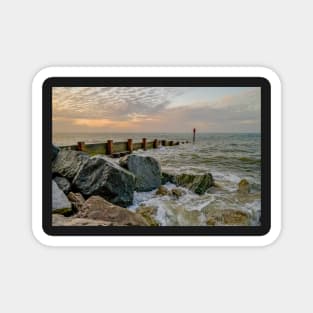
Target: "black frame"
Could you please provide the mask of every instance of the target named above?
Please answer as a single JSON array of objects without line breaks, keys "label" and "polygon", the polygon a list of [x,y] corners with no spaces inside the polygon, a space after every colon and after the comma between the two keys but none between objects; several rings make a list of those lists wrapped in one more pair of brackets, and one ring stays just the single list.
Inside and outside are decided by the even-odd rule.
[{"label": "black frame", "polygon": [[[271,86],[267,79],[260,77],[52,77],[45,80],[42,87],[42,104],[43,108],[42,125],[43,136],[42,147],[43,166],[42,170],[43,176],[43,181],[42,226],[45,233],[54,236],[63,235],[79,236],[93,235],[136,236],[140,235],[169,236],[203,235],[234,236],[262,236],[268,233],[271,227]],[[160,226],[162,227],[143,226],[52,226],[52,216],[51,212],[52,192],[51,194],[52,182],[51,164],[52,154],[52,87],[101,87],[103,86],[114,87],[215,87],[261,87],[261,226]]]}]

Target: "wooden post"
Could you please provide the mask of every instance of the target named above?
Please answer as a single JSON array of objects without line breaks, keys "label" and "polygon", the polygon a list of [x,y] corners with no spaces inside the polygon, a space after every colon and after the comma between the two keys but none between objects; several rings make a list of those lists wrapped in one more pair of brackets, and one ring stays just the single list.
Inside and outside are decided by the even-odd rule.
[{"label": "wooden post", "polygon": [[127,144],[127,149],[131,154],[133,151],[133,146],[132,139],[128,139]]},{"label": "wooden post", "polygon": [[142,140],[142,147],[145,151],[147,148],[147,140],[148,139],[144,138]]},{"label": "wooden post", "polygon": [[107,149],[106,151],[108,155],[111,155],[113,152],[113,140],[107,140]]},{"label": "wooden post", "polygon": [[193,131],[193,144],[195,144],[196,136],[196,128],[194,128]]},{"label": "wooden post", "polygon": [[159,139],[155,139],[153,142],[153,148],[158,148],[159,143],[158,140]]},{"label": "wooden post", "polygon": [[78,142],[77,145],[77,150],[80,151],[84,151],[85,143],[86,142]]},{"label": "wooden post", "polygon": [[173,141],[169,141],[169,145],[172,146],[173,146]]},{"label": "wooden post", "polygon": [[162,144],[163,146],[167,146],[167,140],[162,140]]}]

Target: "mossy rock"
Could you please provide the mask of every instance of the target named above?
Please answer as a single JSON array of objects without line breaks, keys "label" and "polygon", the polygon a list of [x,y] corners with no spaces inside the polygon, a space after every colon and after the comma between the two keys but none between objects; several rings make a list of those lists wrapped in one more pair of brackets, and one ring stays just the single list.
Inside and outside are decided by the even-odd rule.
[{"label": "mossy rock", "polygon": [[180,186],[182,186],[189,189],[194,192],[200,195],[204,194],[209,188],[213,186],[214,181],[212,175],[209,173],[205,174],[181,174],[176,176],[175,179],[175,183]]},{"label": "mossy rock", "polygon": [[73,214],[73,212],[72,208],[57,208],[59,209],[54,209],[53,212],[55,214],[60,214],[65,216],[69,216]]},{"label": "mossy rock", "polygon": [[175,175],[170,173],[164,172],[162,172],[161,175],[161,184],[163,184],[163,185],[169,182],[171,183],[175,183]]}]

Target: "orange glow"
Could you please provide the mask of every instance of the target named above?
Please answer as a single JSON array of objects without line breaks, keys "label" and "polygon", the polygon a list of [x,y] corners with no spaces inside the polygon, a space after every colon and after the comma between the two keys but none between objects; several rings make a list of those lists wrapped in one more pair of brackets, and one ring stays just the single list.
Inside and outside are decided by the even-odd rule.
[{"label": "orange glow", "polygon": [[90,127],[93,128],[99,128],[109,126],[109,127],[126,128],[131,127],[131,125],[129,122],[125,121],[114,121],[107,119],[75,119],[73,124],[77,125]]}]

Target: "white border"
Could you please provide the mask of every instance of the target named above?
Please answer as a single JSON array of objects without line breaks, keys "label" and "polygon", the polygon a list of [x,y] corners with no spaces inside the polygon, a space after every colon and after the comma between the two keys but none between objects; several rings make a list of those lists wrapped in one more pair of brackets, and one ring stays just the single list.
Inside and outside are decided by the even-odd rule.
[{"label": "white border", "polygon": [[[32,226],[33,234],[40,243],[50,246],[264,246],[273,242],[278,238],[281,228],[281,85],[277,74],[268,68],[260,67],[50,67],[42,70],[34,77],[32,87]],[[42,84],[48,77],[62,77],[70,76],[91,77],[121,77],[125,76],[132,77],[161,77],[171,76],[178,77],[182,76],[189,77],[213,76],[218,77],[264,77],[270,82],[271,86],[271,190],[271,231],[263,236],[136,236],[49,236],[42,230]]]}]

